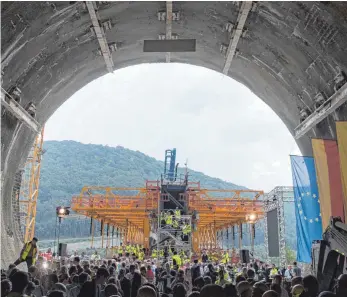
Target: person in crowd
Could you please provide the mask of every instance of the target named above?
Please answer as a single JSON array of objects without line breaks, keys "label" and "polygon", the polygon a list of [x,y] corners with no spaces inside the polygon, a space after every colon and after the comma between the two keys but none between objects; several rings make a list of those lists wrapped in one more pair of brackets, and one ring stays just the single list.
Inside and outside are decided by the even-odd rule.
[{"label": "person in crowd", "polygon": [[223,290],[224,292],[225,297],[237,297],[237,292],[236,287],[232,284],[230,283],[225,285]]},{"label": "person in crowd", "polygon": [[194,262],[193,266],[191,268],[192,283],[194,283],[194,280],[197,278],[201,276],[201,272],[199,263],[198,259],[195,259]]},{"label": "person in crowd", "polygon": [[28,273],[21,271],[17,271],[17,272],[12,275],[11,275],[10,279],[9,279],[12,284],[12,289],[10,293],[9,292],[8,297],[19,297],[25,294],[25,291],[29,283],[30,282]]},{"label": "person in crowd", "polygon": [[202,263],[206,263],[209,259],[207,253],[206,255],[206,251],[204,249],[202,256]]},{"label": "person in crowd", "polygon": [[288,293],[284,287],[282,281],[282,276],[278,274],[273,276],[272,284],[277,284],[279,286],[280,290],[275,286],[277,290],[271,289],[272,290],[276,291],[279,295],[279,297],[289,297],[288,294]]},{"label": "person in crowd", "polygon": [[155,277],[153,270],[151,265],[147,265],[146,276],[147,281],[150,283],[154,283]]},{"label": "person in crowd", "polygon": [[106,282],[109,276],[109,273],[107,269],[103,267],[100,267],[97,271],[95,279],[93,280],[95,291],[95,297],[102,297],[102,292],[104,289],[106,285]]},{"label": "person in crowd", "polygon": [[83,284],[89,280],[90,280],[90,276],[86,273],[84,272],[77,276],[78,278],[78,284],[72,287],[69,291],[69,293],[70,297],[76,297],[78,296],[83,285]]},{"label": "person in crowd", "polygon": [[302,297],[317,297],[318,293],[319,285],[317,279],[317,278],[312,275],[308,275],[303,278],[303,284],[305,291]]},{"label": "person in crowd", "polygon": [[[295,274],[301,275],[301,271],[294,273],[294,269],[289,264],[283,276],[274,265],[268,272],[268,283],[259,280],[259,272],[267,269],[264,263],[259,263],[257,275],[254,266],[257,261],[247,264],[220,264],[214,257],[212,261],[201,265],[197,259],[202,255],[194,255],[194,260],[190,262],[185,260],[181,262],[180,268],[172,263],[170,257],[175,256],[174,250],[168,246],[166,250],[167,256],[160,251],[156,254],[165,259],[147,259],[138,256],[141,248],[134,246],[128,246],[127,256],[116,257],[112,259],[88,260],[78,261],[79,256],[76,254],[67,261],[63,258],[56,260],[50,267],[45,267],[38,262],[28,268],[29,273],[25,273],[13,264],[6,269],[1,269],[2,289],[2,296],[17,297],[27,296],[34,297],[125,297],[164,297],[169,295],[173,297],[205,297],[289,297],[288,293],[293,297],[347,297],[347,275],[343,274],[338,277],[333,292],[319,292],[318,280],[312,275],[302,277]],[[184,254],[179,256],[184,260]],[[273,273],[273,269],[277,270],[277,273]],[[29,251],[28,255],[33,253]]]},{"label": "person in crowd", "polygon": [[1,296],[3,297],[7,297],[8,295],[12,290],[12,283],[7,279],[5,279],[1,281]]},{"label": "person in crowd", "polygon": [[177,283],[177,284],[173,286],[173,297],[186,297],[186,290],[183,284],[181,283]]},{"label": "person in crowd", "polygon": [[134,272],[131,287],[131,297],[137,297],[137,293],[139,289],[141,286],[141,274],[137,272]]},{"label": "person in crowd", "polygon": [[298,284],[294,285],[291,289],[291,293],[292,297],[300,297],[302,293],[303,294],[305,290],[302,284]]},{"label": "person in crowd", "polygon": [[28,284],[28,285],[25,290],[25,294],[29,297],[35,297],[34,292],[36,288],[36,286],[34,282],[30,281]]},{"label": "person in crowd", "polygon": [[207,273],[206,271],[205,276],[207,276],[211,278],[213,284],[215,284],[217,279],[218,274],[215,270],[212,264],[210,262],[207,266]]},{"label": "person in crowd", "polygon": [[252,297],[262,297],[262,296],[265,292],[269,290],[269,289],[265,283],[261,281],[260,282],[256,282],[253,286],[252,291]]},{"label": "person in crowd", "polygon": [[[138,290],[137,297],[160,297],[157,294],[156,290],[153,287],[146,285],[144,286],[143,286]],[[165,294],[160,295],[162,296]]]},{"label": "person in crowd", "polygon": [[241,282],[237,284],[236,289],[238,293],[239,297],[251,297],[252,293],[251,286],[249,282],[245,281],[241,281]]},{"label": "person in crowd", "polygon": [[79,293],[77,297],[95,297],[95,286],[93,282],[94,281],[86,281],[82,286]]},{"label": "person in crowd", "polygon": [[104,293],[104,297],[108,297],[115,296],[119,294],[119,291],[116,285],[114,284],[108,284],[105,286]]},{"label": "person in crowd", "polygon": [[279,273],[277,268],[276,268],[275,264],[272,264],[272,267],[269,274],[270,278],[272,278]]},{"label": "person in crowd", "polygon": [[135,271],[135,265],[133,264],[132,263],[129,267],[129,273],[126,274],[126,277],[131,281],[132,281]]},{"label": "person in crowd", "polygon": [[125,275],[125,271],[124,269],[120,269],[118,277],[118,279],[120,283],[121,288],[123,292],[123,297],[130,297],[131,293],[131,282]]},{"label": "person in crowd", "polygon": [[57,290],[52,290],[54,291],[50,291],[47,297],[66,297],[66,294],[65,296],[64,292]]},{"label": "person in crowd", "polygon": [[265,292],[262,297],[279,297],[278,293],[277,292],[272,290],[269,290]]},{"label": "person in crowd", "polygon": [[247,270],[247,279],[246,279],[250,284],[252,286],[254,285],[256,281],[255,280],[255,270],[251,268]]},{"label": "person in crowd", "polygon": [[209,285],[207,285],[202,288],[200,292],[200,297],[213,297],[217,296],[220,297],[225,297],[224,289],[220,286],[213,284]]},{"label": "person in crowd", "polygon": [[16,266],[23,262],[26,262],[28,269],[33,265],[35,264],[38,253],[38,248],[37,244],[38,240],[35,236],[32,240],[25,243],[20,253],[19,257],[14,263],[15,267]]},{"label": "person in crowd", "polygon": [[147,271],[145,266],[143,266],[140,268],[141,280],[141,285],[146,284],[144,283],[148,283],[148,280],[146,278]]},{"label": "person in crowd", "polygon": [[293,276],[300,277],[301,277],[301,268],[297,266],[297,262],[293,262],[293,266],[292,270],[293,272]]},{"label": "person in crowd", "polygon": [[203,278],[205,285],[210,284],[212,284],[212,280],[211,277],[207,276],[204,276]]},{"label": "person in crowd", "polygon": [[185,279],[184,272],[181,268],[176,275],[176,277],[174,281],[173,282],[172,281],[171,288],[175,288],[173,287],[178,284],[182,284],[184,286],[186,293],[189,289],[189,284]]},{"label": "person in crowd", "polygon": [[347,274],[342,274],[338,277],[335,288],[335,292],[337,297],[342,297],[347,296]]}]

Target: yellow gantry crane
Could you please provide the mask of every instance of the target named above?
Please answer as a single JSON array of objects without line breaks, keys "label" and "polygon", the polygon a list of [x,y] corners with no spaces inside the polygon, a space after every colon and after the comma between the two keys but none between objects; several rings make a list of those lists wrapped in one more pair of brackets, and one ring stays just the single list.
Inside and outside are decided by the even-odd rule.
[{"label": "yellow gantry crane", "polygon": [[34,237],[35,229],[36,214],[37,202],[39,191],[40,172],[41,168],[41,162],[43,151],[43,147],[44,127],[41,132],[37,136],[32,147],[23,169],[22,177],[19,195],[19,201],[20,221],[21,227],[24,233],[24,241],[26,242],[30,240]]}]

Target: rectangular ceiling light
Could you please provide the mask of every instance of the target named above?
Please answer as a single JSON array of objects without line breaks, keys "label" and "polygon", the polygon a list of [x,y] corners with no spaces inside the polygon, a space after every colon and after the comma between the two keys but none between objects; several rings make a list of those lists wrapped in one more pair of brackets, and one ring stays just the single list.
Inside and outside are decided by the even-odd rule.
[{"label": "rectangular ceiling light", "polygon": [[143,52],[195,52],[196,50],[196,39],[179,39],[175,40],[144,40]]}]

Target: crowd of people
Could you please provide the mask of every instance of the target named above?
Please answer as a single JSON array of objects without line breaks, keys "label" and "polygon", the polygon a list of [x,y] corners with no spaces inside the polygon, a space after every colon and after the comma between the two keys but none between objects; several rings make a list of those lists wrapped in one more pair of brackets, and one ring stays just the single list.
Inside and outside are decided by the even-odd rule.
[{"label": "crowd of people", "polygon": [[[33,240],[31,245],[25,244],[18,260],[7,269],[1,271],[1,297],[16,297],[23,296],[40,297],[44,296],[53,297],[192,297],[331,297],[347,297],[347,274],[340,275],[336,282],[333,292],[319,292],[319,285],[317,280],[313,275],[301,276],[301,270],[295,262],[286,269],[279,269],[275,266],[256,261],[246,264],[221,263],[209,260],[205,253],[187,263],[180,262],[177,252],[173,252],[173,256],[159,260],[151,257],[140,259],[134,254],[127,253],[115,255],[112,259],[102,259],[98,256],[87,260],[79,256],[56,259],[47,262],[40,256],[37,261],[32,260],[36,253]],[[26,262],[28,266],[28,272],[21,271],[16,265],[22,262]]]}]

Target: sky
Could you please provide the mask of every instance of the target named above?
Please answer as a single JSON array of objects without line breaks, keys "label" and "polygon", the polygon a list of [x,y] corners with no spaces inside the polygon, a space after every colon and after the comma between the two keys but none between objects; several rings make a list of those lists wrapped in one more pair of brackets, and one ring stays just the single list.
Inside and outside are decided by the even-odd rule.
[{"label": "sky", "polygon": [[188,167],[214,177],[253,189],[268,191],[277,186],[292,185],[289,154],[301,154],[293,137],[278,116],[266,104],[243,85],[224,75],[205,68],[190,65],[169,63],[171,64],[143,64],[122,69],[106,75],[92,82],[77,92],[70,98],[54,113],[45,126],[45,140],[74,140],[84,143],[101,144],[115,147],[119,145],[134,150],[139,151],[163,161],[165,149],[177,148],[177,160],[182,166],[188,159]]}]

